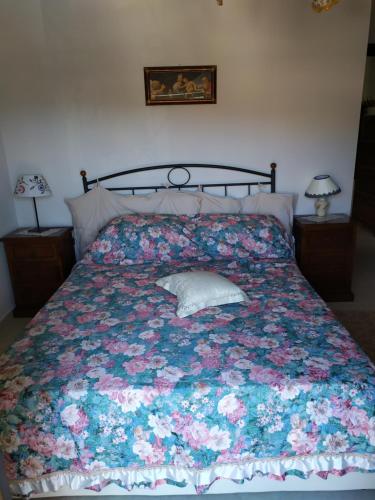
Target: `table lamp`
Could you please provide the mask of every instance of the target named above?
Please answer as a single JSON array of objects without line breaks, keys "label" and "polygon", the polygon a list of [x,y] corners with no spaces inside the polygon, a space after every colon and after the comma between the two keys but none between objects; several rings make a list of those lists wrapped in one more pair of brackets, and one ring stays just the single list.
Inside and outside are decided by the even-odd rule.
[{"label": "table lamp", "polygon": [[329,205],[328,197],[337,194],[341,192],[340,187],[333,181],[329,175],[318,175],[313,178],[308,187],[305,193],[305,197],[316,198],[315,204],[316,212],[317,216],[323,217],[326,216]]},{"label": "table lamp", "polygon": [[38,174],[26,174],[18,177],[15,189],[14,194],[19,197],[32,197],[34,206],[37,227],[29,230],[29,232],[36,232],[40,233],[49,230],[40,228],[35,198],[39,197],[43,197],[50,196],[52,193],[45,179],[42,175]]}]

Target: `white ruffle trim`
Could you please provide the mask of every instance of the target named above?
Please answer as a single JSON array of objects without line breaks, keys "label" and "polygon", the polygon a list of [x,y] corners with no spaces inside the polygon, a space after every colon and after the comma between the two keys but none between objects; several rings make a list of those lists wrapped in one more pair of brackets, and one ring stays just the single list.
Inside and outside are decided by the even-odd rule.
[{"label": "white ruffle trim", "polygon": [[375,454],[357,454],[353,453],[329,454],[325,454],[259,459],[251,459],[235,463],[216,463],[207,468],[199,469],[175,466],[155,466],[140,468],[126,468],[100,469],[88,472],[64,471],[47,474],[38,478],[17,480],[10,481],[10,487],[13,494],[26,496],[32,493],[46,493],[56,491],[63,487],[68,487],[74,490],[97,486],[103,483],[120,482],[122,486],[131,489],[134,484],[147,483],[154,483],[161,480],[169,480],[191,484],[196,487],[209,485],[218,478],[240,481],[250,479],[257,474],[281,476],[292,470],[299,471],[307,477],[312,473],[336,471],[344,471],[350,468],[358,469],[364,471],[375,471]]}]

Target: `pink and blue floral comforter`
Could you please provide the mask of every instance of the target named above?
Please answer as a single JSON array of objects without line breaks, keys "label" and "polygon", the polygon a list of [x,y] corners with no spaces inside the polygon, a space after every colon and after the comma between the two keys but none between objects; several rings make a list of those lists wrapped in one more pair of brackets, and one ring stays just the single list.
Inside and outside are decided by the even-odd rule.
[{"label": "pink and blue floral comforter", "polygon": [[[375,371],[370,362],[301,275],[293,258],[240,260],[212,259],[207,262],[195,258],[184,262],[150,262],[132,265],[79,263],[67,281],[28,326],[25,336],[0,357],[0,446],[4,453],[13,493],[39,492],[65,485],[100,489],[112,481],[130,489],[136,486],[154,486],[166,482],[182,486],[192,482],[200,492],[220,476],[241,481],[260,473],[280,480],[293,473],[306,478],[313,472],[325,477],[328,473],[341,474],[352,470],[375,471]],[[229,278],[248,294],[250,302],[209,308],[183,319],[176,318],[176,298],[154,284],[156,280],[171,273],[188,270],[211,270]]]}]

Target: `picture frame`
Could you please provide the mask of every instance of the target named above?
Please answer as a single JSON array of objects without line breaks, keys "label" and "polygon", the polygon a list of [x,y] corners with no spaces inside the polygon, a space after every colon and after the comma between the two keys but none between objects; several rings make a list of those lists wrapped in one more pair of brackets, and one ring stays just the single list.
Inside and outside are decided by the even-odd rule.
[{"label": "picture frame", "polygon": [[217,65],[209,65],[207,66],[170,66],[144,67],[145,95],[146,105],[150,106],[155,105],[206,104],[216,104],[216,87]]}]

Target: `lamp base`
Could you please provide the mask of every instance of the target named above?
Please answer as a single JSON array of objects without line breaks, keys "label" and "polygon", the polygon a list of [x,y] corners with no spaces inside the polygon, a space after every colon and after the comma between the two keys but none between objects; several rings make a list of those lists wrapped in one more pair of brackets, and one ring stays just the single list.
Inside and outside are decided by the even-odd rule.
[{"label": "lamp base", "polygon": [[327,198],[321,197],[322,198],[317,198],[315,202],[316,215],[320,217],[325,217],[327,214],[328,209],[329,205],[329,200],[328,202]]},{"label": "lamp base", "polygon": [[30,233],[42,233],[49,230],[51,228],[47,228],[33,227],[35,228],[31,228],[27,230]]}]

